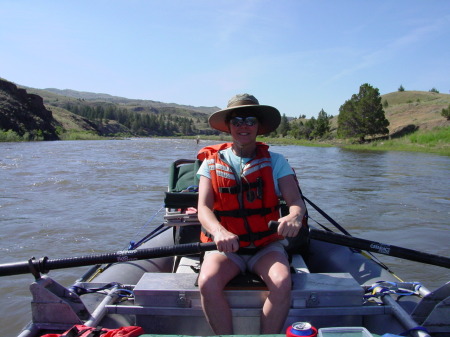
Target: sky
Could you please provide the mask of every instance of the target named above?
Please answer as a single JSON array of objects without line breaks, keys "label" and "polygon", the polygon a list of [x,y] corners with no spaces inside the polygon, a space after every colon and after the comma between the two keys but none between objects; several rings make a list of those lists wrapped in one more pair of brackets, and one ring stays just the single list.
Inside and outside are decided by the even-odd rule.
[{"label": "sky", "polygon": [[262,104],[273,105],[288,117],[316,117],[322,109],[329,115],[337,115],[341,105],[359,91],[360,85],[367,83],[378,89],[381,95],[397,91],[401,84],[406,90],[430,91],[433,87],[442,93],[450,94],[450,0],[341,0],[76,0],[0,0],[0,77],[18,84],[40,89],[53,88],[102,93],[134,99],[142,99],[196,106],[226,107],[227,101],[237,93],[252,93]]}]

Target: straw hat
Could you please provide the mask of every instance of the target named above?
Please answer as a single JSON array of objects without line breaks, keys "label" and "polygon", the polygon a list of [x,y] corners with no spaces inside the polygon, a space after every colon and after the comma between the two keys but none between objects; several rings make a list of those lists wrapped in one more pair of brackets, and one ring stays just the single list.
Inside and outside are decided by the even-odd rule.
[{"label": "straw hat", "polygon": [[232,114],[235,116],[253,116],[258,118],[258,135],[270,133],[278,127],[281,121],[281,117],[279,112],[275,107],[264,105],[260,105],[258,101],[254,96],[247,94],[238,94],[230,99],[226,109],[220,110],[212,114],[209,118],[209,123],[212,128],[223,132],[230,133],[229,125],[229,121]]}]

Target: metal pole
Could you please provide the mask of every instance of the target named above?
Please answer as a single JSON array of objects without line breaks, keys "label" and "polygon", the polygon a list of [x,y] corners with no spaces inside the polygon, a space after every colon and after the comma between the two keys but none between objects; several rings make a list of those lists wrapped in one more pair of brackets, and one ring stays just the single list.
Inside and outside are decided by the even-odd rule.
[{"label": "metal pole", "polygon": [[83,324],[90,327],[96,327],[103,318],[107,312],[106,305],[113,303],[114,303],[119,296],[117,290],[119,285],[115,285],[114,287],[109,290],[107,295],[97,307],[92,314],[90,319]]},{"label": "metal pole", "polygon": [[410,330],[409,334],[415,337],[432,337],[426,332],[421,330],[411,330],[412,329],[416,328],[420,325],[413,320],[409,314],[388,294],[382,294],[381,298],[384,304],[390,306],[393,312],[396,317],[401,323],[405,328],[406,330]]}]

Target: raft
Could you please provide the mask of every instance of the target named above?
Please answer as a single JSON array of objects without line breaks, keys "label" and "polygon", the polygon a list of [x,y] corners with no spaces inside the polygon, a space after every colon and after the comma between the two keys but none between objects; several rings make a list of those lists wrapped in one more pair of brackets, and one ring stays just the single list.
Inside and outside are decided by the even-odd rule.
[{"label": "raft", "polygon": [[[93,256],[53,260],[45,258],[0,266],[0,276],[31,272],[36,279],[30,286],[32,297],[32,321],[19,333],[18,337],[35,337],[50,333],[61,334],[76,325],[114,329],[130,326],[142,327],[145,336],[165,335],[206,336],[214,335],[206,321],[201,307],[199,291],[196,283],[203,253],[215,248],[214,243],[198,244],[200,226],[196,212],[198,182],[195,173],[200,163],[196,160],[182,159],[174,162],[169,169],[168,191],[164,194],[165,214],[163,223],[138,242],[131,242],[128,250]],[[380,253],[438,265],[448,269],[450,259],[352,237],[324,212],[320,210],[328,221],[338,227],[332,229],[327,227],[310,225],[307,233],[302,232],[302,239],[289,242],[292,277],[292,298],[290,310],[280,336],[296,322],[309,322],[321,336],[373,336],[394,335],[443,337],[450,336],[450,281],[434,291],[429,291],[423,283],[401,281],[370,252]],[[267,296],[267,290],[263,282],[253,275],[240,275],[226,287],[225,292],[232,311],[235,335],[259,336],[259,322],[262,305]],[[69,287],[64,287],[50,277],[50,269],[73,268],[84,265],[93,266]],[[318,207],[307,199],[310,207]]]}]

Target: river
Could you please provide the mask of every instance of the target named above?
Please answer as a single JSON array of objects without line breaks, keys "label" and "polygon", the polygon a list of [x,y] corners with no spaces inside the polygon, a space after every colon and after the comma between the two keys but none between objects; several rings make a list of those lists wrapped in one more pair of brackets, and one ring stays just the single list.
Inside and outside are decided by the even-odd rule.
[{"label": "river", "polygon": [[[202,140],[198,146],[194,140],[152,139],[131,139],[125,140],[35,142],[21,143],[0,143],[0,263],[27,261],[32,256],[38,258],[47,256],[51,259],[115,251],[126,248],[130,239],[137,239],[150,228],[162,222],[162,211],[154,216],[163,206],[162,199],[167,186],[169,165],[177,158],[194,158],[197,151],[205,144]],[[450,158],[430,154],[398,152],[357,152],[340,149],[293,146],[272,146],[271,150],[284,154],[296,171],[304,194],[355,236],[444,256],[450,256]],[[30,297],[28,286],[34,280],[31,275],[0,277],[1,296],[0,301],[0,324],[4,337],[15,336],[30,319]],[[420,281],[431,290],[450,280],[448,269],[400,259],[378,255],[379,259],[390,266],[403,280]],[[66,286],[70,285],[87,267],[70,270],[57,270],[49,272],[51,277]],[[328,224],[309,207],[312,218],[324,224]]]}]

